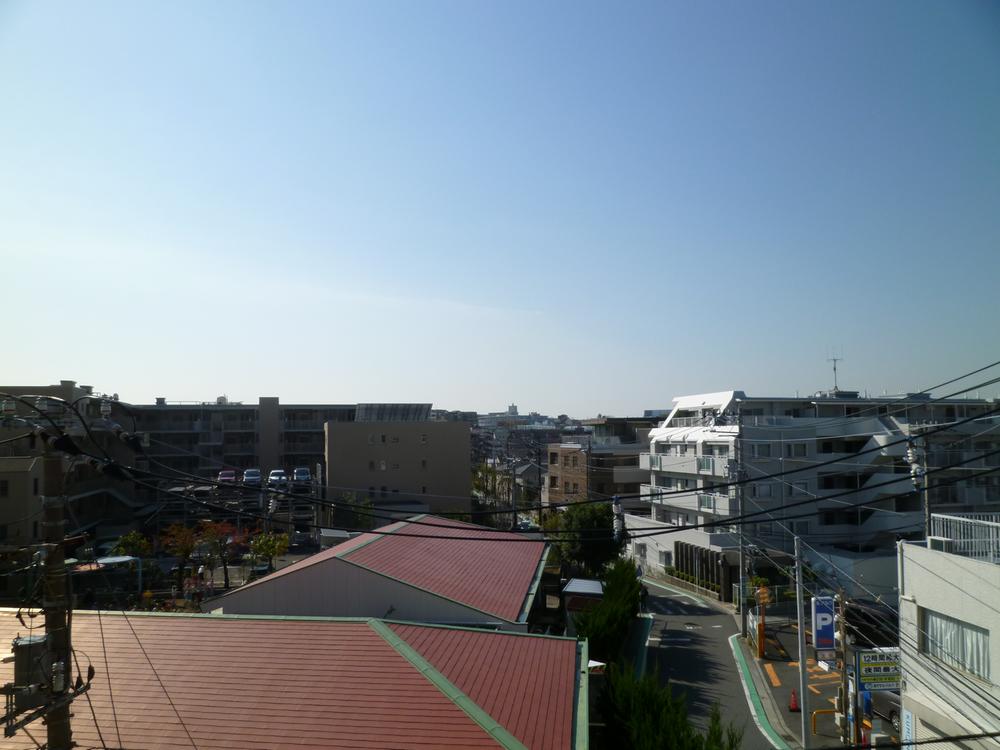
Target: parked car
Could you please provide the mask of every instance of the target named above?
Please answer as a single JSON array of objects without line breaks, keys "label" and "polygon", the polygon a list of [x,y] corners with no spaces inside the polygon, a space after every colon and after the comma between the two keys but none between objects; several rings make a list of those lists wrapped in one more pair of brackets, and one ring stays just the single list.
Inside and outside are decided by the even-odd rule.
[{"label": "parked car", "polygon": [[293,492],[302,493],[308,492],[312,481],[310,470],[306,467],[298,467],[293,470],[291,487]]},{"label": "parked car", "polygon": [[890,722],[893,729],[898,737],[901,726],[900,720],[901,710],[900,694],[897,691],[871,691],[871,707],[872,713]]},{"label": "parked car", "polygon": [[262,476],[260,468],[249,468],[244,471],[243,480],[243,484],[250,487],[260,487],[262,482]]},{"label": "parked car", "polygon": [[288,477],[286,473],[283,469],[274,469],[270,471],[267,482],[268,488],[279,489],[283,490],[288,488]]},{"label": "parked car", "polygon": [[222,483],[235,483],[237,479],[235,470],[227,469],[219,472],[217,478],[217,482]]}]

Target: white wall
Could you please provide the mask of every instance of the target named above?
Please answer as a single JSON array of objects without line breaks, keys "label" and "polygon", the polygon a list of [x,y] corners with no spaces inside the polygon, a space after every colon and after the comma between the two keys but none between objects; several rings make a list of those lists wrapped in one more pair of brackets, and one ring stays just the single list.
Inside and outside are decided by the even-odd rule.
[{"label": "white wall", "polygon": [[285,616],[372,617],[444,624],[497,625],[506,630],[525,631],[527,626],[504,623],[495,617],[338,559],[334,558],[271,580],[234,590],[228,594],[205,603],[205,610],[212,611],[221,608],[225,614],[255,614]]},{"label": "white wall", "polygon": [[[903,709],[913,711],[916,739],[955,734],[998,730],[997,717],[1000,713],[1000,566],[952,554],[930,550],[918,543],[906,543],[899,546],[901,652],[903,675]],[[988,682],[953,668],[919,652],[920,637],[918,611],[922,607],[961,620],[989,631],[990,677]],[[998,747],[994,740],[963,743],[970,747]]]}]

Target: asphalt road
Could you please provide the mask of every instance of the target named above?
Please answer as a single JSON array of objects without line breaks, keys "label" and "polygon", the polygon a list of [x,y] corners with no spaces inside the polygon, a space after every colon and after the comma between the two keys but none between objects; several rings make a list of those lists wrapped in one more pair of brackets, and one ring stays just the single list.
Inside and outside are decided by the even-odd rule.
[{"label": "asphalt road", "polygon": [[648,644],[647,670],[656,670],[661,682],[671,684],[674,690],[686,696],[689,715],[696,726],[703,730],[707,728],[712,704],[719,703],[724,723],[731,722],[745,733],[741,750],[771,750],[771,746],[754,723],[728,639],[739,630],[731,613],[704,602],[693,595],[661,587],[645,580],[649,593],[646,610],[655,617]]}]

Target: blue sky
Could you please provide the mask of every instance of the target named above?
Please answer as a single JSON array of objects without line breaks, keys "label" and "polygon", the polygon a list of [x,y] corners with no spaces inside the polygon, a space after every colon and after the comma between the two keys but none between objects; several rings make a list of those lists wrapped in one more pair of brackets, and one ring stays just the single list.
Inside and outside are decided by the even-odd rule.
[{"label": "blue sky", "polygon": [[286,402],[429,401],[447,408],[494,410],[516,401],[524,411],[621,414],[668,405],[674,395],[737,387],[759,396],[832,386],[827,355],[843,352],[840,386],[891,392],[919,389],[998,358],[1000,347],[1000,6],[990,2],[770,3],[397,2],[29,3],[0,4],[0,249],[5,348],[0,381],[32,384],[72,378],[131,400],[281,397]]}]

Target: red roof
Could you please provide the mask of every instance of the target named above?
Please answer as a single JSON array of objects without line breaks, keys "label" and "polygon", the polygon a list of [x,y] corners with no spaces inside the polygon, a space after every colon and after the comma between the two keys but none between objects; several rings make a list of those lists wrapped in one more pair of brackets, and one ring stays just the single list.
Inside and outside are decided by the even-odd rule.
[{"label": "red roof", "polygon": [[[496,748],[507,731],[533,747],[570,747],[573,742],[572,718],[577,674],[573,640],[428,627],[387,626],[381,621],[253,618],[131,614],[102,614],[76,612],[73,619],[73,643],[84,672],[89,662],[97,671],[89,694],[103,740],[99,736],[84,695],[73,706],[73,733],[79,748],[118,747],[154,750],[178,748],[263,750],[274,748]],[[8,642],[27,631],[9,610],[0,612],[0,637]],[[21,731],[3,747],[34,748],[34,743]],[[465,710],[459,706],[455,687],[479,706]],[[12,679],[13,664],[0,665],[0,683]],[[39,720],[27,727],[35,737],[44,737],[44,728]],[[437,671],[422,668],[418,656],[425,658]],[[393,630],[404,642],[395,648]],[[416,664],[407,646],[418,654]]]},{"label": "red roof", "polygon": [[[524,541],[523,535],[432,516],[422,516],[417,519],[433,526],[401,521],[385,526],[318,553],[228,593],[235,594],[251,586],[260,586],[313,565],[337,558],[511,622],[521,622],[526,618],[526,605],[545,550],[545,541]],[[386,534],[396,530],[404,535]]]},{"label": "red roof", "polygon": [[[407,523],[401,530],[416,536],[380,536],[367,544],[337,555],[350,562],[512,622],[518,622],[539,567],[545,547],[544,541],[525,542],[522,535],[436,517],[427,516],[420,519],[436,525],[430,526]],[[433,538],[443,536],[455,539]]]},{"label": "red roof", "polygon": [[448,679],[506,728],[526,746],[544,748],[567,747],[573,743],[575,673],[577,669],[577,643],[569,638],[555,641],[550,638],[438,627],[393,623],[390,627]]}]

